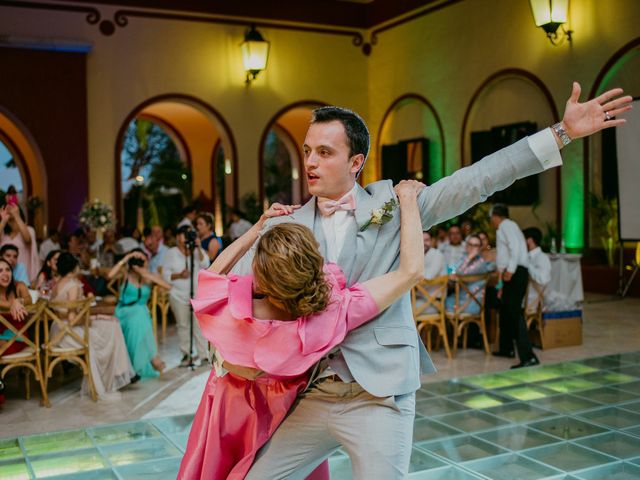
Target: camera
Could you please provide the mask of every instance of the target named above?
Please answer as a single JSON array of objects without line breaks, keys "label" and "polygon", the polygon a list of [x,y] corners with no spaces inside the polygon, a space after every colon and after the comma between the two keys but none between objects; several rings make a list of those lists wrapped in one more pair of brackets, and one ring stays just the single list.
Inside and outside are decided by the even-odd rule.
[{"label": "camera", "polygon": [[186,244],[188,249],[193,251],[195,248],[195,244],[197,236],[196,230],[190,229],[185,232],[185,238]]},{"label": "camera", "polygon": [[143,267],[145,262],[144,261],[144,260],[138,257],[132,257],[128,260],[128,264],[129,268],[132,268],[136,266],[141,267]]}]

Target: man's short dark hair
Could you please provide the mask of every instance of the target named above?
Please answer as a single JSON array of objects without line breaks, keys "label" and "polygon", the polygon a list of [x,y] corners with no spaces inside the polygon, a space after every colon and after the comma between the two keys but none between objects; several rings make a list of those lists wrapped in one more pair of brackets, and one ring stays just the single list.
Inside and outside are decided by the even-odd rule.
[{"label": "man's short dark hair", "polygon": [[349,142],[350,152],[350,157],[360,154],[366,159],[368,155],[370,146],[370,135],[367,127],[365,123],[359,115],[352,111],[344,108],[332,106],[326,106],[313,110],[311,123],[327,123],[333,121],[340,121],[342,124]]},{"label": "man's short dark hair", "polygon": [[13,244],[4,244],[0,249],[0,257],[3,257],[6,252],[10,250],[12,250],[16,252],[17,253],[19,253],[19,250],[17,246]]},{"label": "man's short dark hair", "polygon": [[493,205],[491,209],[490,216],[496,215],[497,216],[503,218],[509,218],[509,210],[507,204],[498,203]]},{"label": "man's short dark hair", "polygon": [[536,246],[540,246],[543,237],[542,233],[540,229],[536,227],[530,227],[523,230],[523,233],[525,237],[525,239],[531,238],[535,244]]},{"label": "man's short dark hair", "polygon": [[196,212],[197,209],[196,209],[195,205],[191,204],[189,204],[182,209],[182,214],[185,216],[190,213],[192,213]]}]

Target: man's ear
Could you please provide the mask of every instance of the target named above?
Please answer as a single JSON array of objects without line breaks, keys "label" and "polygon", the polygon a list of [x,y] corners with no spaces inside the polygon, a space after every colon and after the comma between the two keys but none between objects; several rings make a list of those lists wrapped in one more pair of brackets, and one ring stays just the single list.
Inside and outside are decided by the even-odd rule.
[{"label": "man's ear", "polygon": [[364,164],[365,160],[365,158],[363,154],[358,154],[352,157],[351,156],[352,164],[350,169],[351,173],[357,174],[362,168]]}]

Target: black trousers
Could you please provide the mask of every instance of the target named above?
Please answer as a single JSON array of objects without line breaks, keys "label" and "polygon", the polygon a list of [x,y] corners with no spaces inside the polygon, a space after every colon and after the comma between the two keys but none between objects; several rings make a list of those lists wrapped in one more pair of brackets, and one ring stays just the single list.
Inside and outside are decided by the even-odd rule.
[{"label": "black trousers", "polygon": [[521,363],[531,359],[534,355],[527,330],[522,306],[528,283],[528,270],[522,266],[518,266],[510,281],[503,283],[503,287],[500,310],[500,352],[509,352],[513,350],[513,342],[515,341],[518,355]]}]

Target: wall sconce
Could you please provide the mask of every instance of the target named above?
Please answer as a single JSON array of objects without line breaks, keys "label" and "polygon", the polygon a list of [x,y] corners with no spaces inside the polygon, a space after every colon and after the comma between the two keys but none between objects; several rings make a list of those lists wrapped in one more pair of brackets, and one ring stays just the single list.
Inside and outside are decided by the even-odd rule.
[{"label": "wall sconce", "polygon": [[569,0],[530,0],[530,3],[536,26],[540,27],[545,31],[548,38],[553,45],[560,45],[566,40],[571,43],[573,30],[567,30],[562,26],[567,22],[568,12]]},{"label": "wall sconce", "polygon": [[244,41],[240,45],[242,54],[244,67],[246,72],[246,83],[249,84],[254,80],[261,71],[266,69],[270,47],[270,42],[266,41],[260,33],[256,30],[255,25],[252,25],[245,35]]}]

